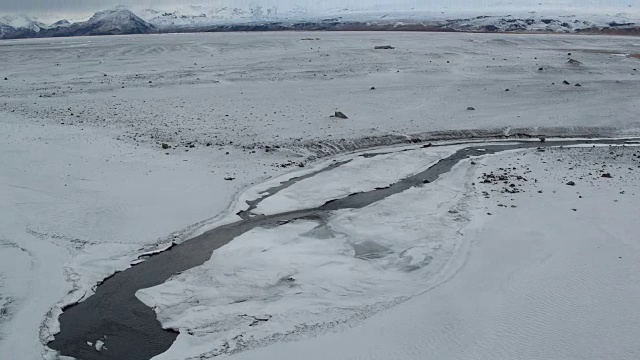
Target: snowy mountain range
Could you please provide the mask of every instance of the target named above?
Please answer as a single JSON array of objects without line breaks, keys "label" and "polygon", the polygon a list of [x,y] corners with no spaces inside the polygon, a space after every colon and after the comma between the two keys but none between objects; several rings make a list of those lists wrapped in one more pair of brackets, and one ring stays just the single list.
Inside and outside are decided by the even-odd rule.
[{"label": "snowy mountain range", "polygon": [[43,31],[44,35],[55,36],[77,36],[100,35],[143,34],[157,32],[156,28],[139,17],[127,9],[114,9],[95,13],[90,19],[84,22],[75,23],[71,24],[63,23],[57,26],[53,26]]},{"label": "snowy mountain range", "polygon": [[4,16],[0,16],[0,39],[12,37],[35,37],[42,29],[48,27],[43,23],[39,22],[24,15],[8,15]]},{"label": "snowy mountain range", "polygon": [[139,17],[129,10],[119,8],[95,13],[92,17],[85,21],[73,23],[67,20],[60,20],[48,26],[33,19],[23,16],[10,16],[0,17],[0,39],[5,38],[52,37],[77,36],[106,35],[139,34],[153,33],[158,32],[157,28]]},{"label": "snowy mountain range", "polygon": [[379,12],[355,11],[345,8],[319,13],[299,8],[294,8],[284,12],[275,7],[220,7],[188,6],[170,11],[149,9],[137,11],[138,15],[123,7],[97,12],[87,20],[73,23],[67,20],[60,20],[48,26],[36,19],[21,15],[0,16],[0,39],[44,37],[137,34],[172,32],[223,31],[316,30],[331,30],[354,31],[364,30],[389,31],[453,31],[476,32],[540,32],[573,33],[582,32],[595,33],[640,34],[640,16],[634,16],[629,13],[593,14],[584,13],[573,15],[565,11],[559,16],[536,12],[525,12],[501,15],[495,14],[488,15],[462,16],[458,13],[414,11]]}]

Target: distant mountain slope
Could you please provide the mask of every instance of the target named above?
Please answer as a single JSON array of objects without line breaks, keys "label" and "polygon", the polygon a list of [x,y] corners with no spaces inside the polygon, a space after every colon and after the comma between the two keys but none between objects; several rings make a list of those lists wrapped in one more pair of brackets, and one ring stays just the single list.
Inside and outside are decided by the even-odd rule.
[{"label": "distant mountain slope", "polygon": [[520,32],[537,33],[541,32],[560,33],[612,33],[635,34],[640,28],[640,20],[634,20],[622,15],[606,16],[546,16],[534,14],[495,16],[479,16],[467,18],[447,18],[424,13],[370,14],[361,13],[330,17],[319,17],[299,14],[286,16],[274,14],[260,18],[246,15],[243,19],[218,18],[205,14],[195,17],[173,13],[165,13],[147,20],[153,24],[162,32],[232,31],[276,31],[299,30],[336,31],[445,31],[468,32]]},{"label": "distant mountain slope", "polygon": [[6,16],[0,16],[0,39],[4,38],[35,37],[46,25],[28,17],[23,15],[8,15]]},{"label": "distant mountain slope", "polygon": [[42,32],[42,36],[78,36],[101,35],[143,34],[156,32],[156,28],[139,17],[127,9],[117,8],[119,9],[108,10],[95,13],[90,19],[84,22],[76,23],[70,25],[66,24],[59,25],[48,29]]},{"label": "distant mountain slope", "polygon": [[20,17],[18,20],[5,18],[0,18],[0,38],[54,37],[75,36],[106,35],[139,34],[144,34],[157,32],[156,27],[148,23],[127,9],[118,8],[116,9],[103,11],[95,13],[89,20],[83,22],[71,23],[66,20],[61,20],[49,26],[39,23],[25,16]]},{"label": "distant mountain slope", "polygon": [[64,27],[71,26],[72,24],[69,20],[63,19],[64,20],[60,20],[54,23],[50,26],[51,28],[60,27]]},{"label": "distant mountain slope", "polygon": [[[178,2],[165,0],[157,0],[150,11],[142,7],[135,8],[135,13],[149,22],[155,23],[153,18],[158,15],[171,14],[178,18],[204,18],[222,20],[235,23],[251,18],[255,20],[275,17],[281,19],[328,17],[344,16],[351,14],[367,14],[430,13],[432,17],[439,14],[447,14],[451,17],[486,15],[527,14],[532,13],[550,15],[583,15],[627,13],[635,17],[640,15],[640,4],[633,0],[431,0],[426,1],[406,0],[342,0],[338,1],[262,0],[224,0],[208,1],[206,6],[182,5]],[[200,0],[190,0],[182,3],[206,3]]]},{"label": "distant mountain slope", "polygon": [[442,27],[460,31],[507,32],[543,32],[566,33],[574,33],[583,32],[589,30],[598,30],[612,28],[619,30],[627,28],[638,27],[640,22],[631,20],[621,15],[609,16],[584,16],[580,17],[576,16],[545,16],[532,14],[526,17],[510,16],[480,16],[469,19],[456,19],[448,20],[443,23]]},{"label": "distant mountain slope", "polygon": [[[166,28],[186,26],[202,26],[233,22],[240,23],[251,21],[265,21],[274,20],[269,16],[264,16],[256,17],[251,9],[246,9],[227,7],[218,8],[198,6],[190,6],[188,7],[170,11],[160,11],[152,9],[143,10],[139,12],[140,16],[150,23],[160,28]],[[275,15],[276,11],[272,12]]]},{"label": "distant mountain slope", "polygon": [[96,13],[87,21],[72,23],[62,20],[48,26],[25,16],[0,16],[0,38],[54,37],[69,36],[142,34],[162,32],[260,31],[289,30],[352,31],[447,31],[470,32],[534,32],[623,34],[640,35],[640,20],[626,13],[573,15],[568,13],[554,16],[532,12],[516,14],[463,17],[450,16],[445,13],[412,11],[408,12],[355,12],[347,8],[340,9],[320,14],[304,9],[297,8],[284,12],[275,7],[265,8],[259,6],[245,7],[217,7],[189,6],[170,11],[148,9],[140,11],[140,17],[129,10],[121,7]]},{"label": "distant mountain slope", "polygon": [[[347,0],[344,7],[334,9],[326,8],[319,8],[322,4],[310,5],[306,8],[294,6],[295,2],[282,2],[280,7],[265,7],[234,2],[237,6],[206,7],[202,6],[182,6],[166,12],[153,9],[140,10],[140,16],[163,32],[222,31],[314,30],[386,30],[492,32],[539,32],[572,33],[580,32],[635,33],[640,26],[640,15],[633,16],[635,8],[623,7],[614,10],[628,10],[628,12],[606,12],[611,9],[585,7],[583,1],[564,0],[565,10],[554,10],[547,7],[532,7],[543,11],[522,11],[528,1],[516,0],[505,3],[500,1],[486,2],[485,10],[492,14],[483,14],[481,10],[465,10],[478,15],[467,17],[456,16],[461,11],[447,12],[426,12],[427,6],[418,7],[411,11],[398,11],[393,9],[411,9],[404,0],[392,2],[386,5],[366,6],[368,2],[354,2]],[[470,1],[464,0],[451,1],[434,0],[430,6],[442,9]],[[511,14],[495,15],[504,9],[520,7],[521,11]]]}]

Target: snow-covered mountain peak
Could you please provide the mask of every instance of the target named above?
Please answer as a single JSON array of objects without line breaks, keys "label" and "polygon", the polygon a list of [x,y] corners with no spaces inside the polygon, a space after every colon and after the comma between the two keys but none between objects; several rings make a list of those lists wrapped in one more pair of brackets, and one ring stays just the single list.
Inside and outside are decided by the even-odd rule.
[{"label": "snow-covered mountain peak", "polygon": [[88,34],[141,34],[155,31],[155,27],[139,17],[126,8],[118,7],[118,8],[97,12],[86,22],[73,24],[77,28],[73,31]]},{"label": "snow-covered mountain peak", "polygon": [[3,16],[0,16],[0,26],[5,26],[10,27],[14,29],[22,29],[29,30],[37,32],[41,29],[46,27],[44,24],[32,18],[25,15],[7,15]]},{"label": "snow-covered mountain peak", "polygon": [[50,26],[51,27],[67,27],[72,25],[72,23],[68,20],[65,19],[57,21]]},{"label": "snow-covered mountain peak", "polygon": [[142,20],[136,15],[132,12],[125,8],[119,7],[113,9],[105,10],[97,12],[86,22],[90,23],[103,22],[124,23],[132,21],[138,21]]}]

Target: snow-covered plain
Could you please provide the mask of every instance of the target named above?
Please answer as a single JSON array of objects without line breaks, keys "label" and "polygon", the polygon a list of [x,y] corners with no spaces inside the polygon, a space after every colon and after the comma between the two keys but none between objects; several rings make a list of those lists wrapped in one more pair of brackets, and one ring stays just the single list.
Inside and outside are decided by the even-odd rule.
[{"label": "snow-covered plain", "polygon": [[[481,129],[467,134],[508,134],[516,132],[579,135],[638,134],[640,106],[638,99],[640,61],[627,55],[640,53],[640,42],[631,37],[460,34],[360,33],[254,33],[134,36],[8,41],[0,42],[0,224],[0,352],[10,358],[38,358],[56,325],[60,307],[89,295],[94,284],[137,259],[137,255],[183,239],[216,216],[224,216],[241,189],[299,166],[308,166],[313,158],[412,138],[451,134],[450,130]],[[366,301],[390,304],[398,297],[410,297],[430,285],[414,275],[432,271],[428,266],[406,274],[400,269],[405,259],[395,259],[382,285],[388,290]],[[340,231],[332,258],[349,237],[369,235],[349,226],[358,222],[350,216],[379,217],[386,203],[361,210],[336,214],[328,223]],[[447,222],[442,223],[442,250],[420,245],[412,260],[436,250],[433,271],[456,259]],[[299,317],[259,323],[287,333],[299,319],[310,319],[304,307],[326,312],[333,305],[310,299],[299,303]],[[322,235],[305,236],[313,220],[268,230],[274,248],[281,248],[280,230],[290,238],[311,241]],[[245,255],[256,245],[255,232],[228,246]],[[456,196],[440,199],[436,193],[423,194],[449,205],[465,185],[454,181],[442,191]],[[408,241],[393,246],[408,248],[420,239],[414,235],[421,223],[398,230]],[[349,304],[344,312],[328,311],[337,320],[349,312],[367,314],[362,302]],[[198,325],[206,338],[212,324],[203,319]],[[175,298],[168,296],[155,300],[170,309]],[[237,289],[239,297],[252,292],[251,282]],[[343,120],[328,117],[338,109],[350,117]],[[456,217],[425,209],[434,219]],[[383,43],[397,47],[391,51],[372,50]],[[176,346],[193,340],[183,333]],[[380,230],[380,244],[392,235]],[[228,334],[238,333],[239,329],[220,326]],[[395,164],[396,176],[409,170]],[[306,252],[306,242],[290,251]],[[567,64],[568,57],[578,59],[582,65]],[[405,205],[418,207],[435,205],[409,202]],[[202,301],[220,301],[211,298],[205,291]],[[162,319],[172,322],[169,309]],[[324,279],[309,277],[319,286]],[[300,273],[308,273],[311,267],[301,267]],[[192,351],[212,352],[199,346]],[[192,271],[207,273],[205,267]]]},{"label": "snow-covered plain", "polygon": [[[154,145],[164,142],[182,147],[188,143],[220,145],[296,145],[392,134],[410,134],[433,131],[493,128],[503,130],[525,127],[565,127],[561,133],[586,133],[581,127],[638,128],[638,119],[632,115],[640,111],[635,92],[640,81],[639,60],[625,55],[640,54],[640,43],[633,37],[466,34],[364,33],[301,33],[190,34],[7,41],[0,42],[0,59],[5,65],[0,74],[0,107],[32,119],[39,124],[43,118],[67,125],[105,127],[120,133],[121,138]],[[336,110],[343,111],[350,118],[346,121],[328,118]],[[374,45],[395,45],[395,50],[374,50]],[[567,64],[569,57],[579,61],[582,65]]]}]

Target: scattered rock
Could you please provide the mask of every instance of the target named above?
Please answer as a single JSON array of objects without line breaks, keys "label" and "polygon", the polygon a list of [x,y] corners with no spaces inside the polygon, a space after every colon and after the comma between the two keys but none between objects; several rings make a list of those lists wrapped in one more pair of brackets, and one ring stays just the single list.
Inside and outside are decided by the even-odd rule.
[{"label": "scattered rock", "polygon": [[380,46],[375,46],[374,49],[379,50],[383,50],[396,49],[392,46],[388,45],[384,45]]},{"label": "scattered rock", "polygon": [[376,90],[376,88],[375,87],[371,87],[370,90]]},{"label": "scattered rock", "polygon": [[546,137],[542,136],[540,137],[539,138],[540,142],[544,143],[545,141],[546,143]]},{"label": "scattered rock", "polygon": [[231,181],[235,179],[234,177],[225,177],[224,180],[229,181]]},{"label": "scattered rock", "polygon": [[105,345],[104,341],[100,340],[97,340],[94,347],[95,347],[96,351],[100,352],[101,351],[104,349],[104,350],[108,350],[107,349],[104,345]]},{"label": "scattered rock", "polygon": [[576,83],[575,86],[577,87],[581,87],[583,86],[579,83]]},{"label": "scattered rock", "polygon": [[167,144],[165,143],[161,143],[163,144],[161,145],[163,149],[168,149],[171,147]]},{"label": "scattered rock", "polygon": [[334,115],[331,117],[334,117],[342,119],[348,119],[348,117],[343,113],[339,111],[336,111]]},{"label": "scattered rock", "polygon": [[574,186],[576,185],[574,181],[570,181],[565,184],[569,186]]},{"label": "scattered rock", "polygon": [[426,144],[425,144],[421,147],[424,148],[428,148],[432,146],[432,143],[428,143]]},{"label": "scattered rock", "polygon": [[6,77],[3,79],[6,81],[8,81],[8,78]]},{"label": "scattered rock", "polygon": [[467,107],[468,112],[469,111],[472,111],[477,110],[473,107]]},{"label": "scattered rock", "polygon": [[509,92],[511,90],[509,89],[505,89],[505,92]]},{"label": "scattered rock", "polygon": [[545,68],[541,67],[537,70],[542,71],[544,71],[544,69]]},{"label": "scattered rock", "polygon": [[609,173],[605,173],[601,175],[601,177],[606,178],[612,178],[612,175]]},{"label": "scattered rock", "polygon": [[564,79],[563,84],[568,85],[569,85],[571,84],[567,81],[565,80]]},{"label": "scattered rock", "polygon": [[[267,322],[272,317],[269,315],[265,315],[267,316],[261,317],[251,316],[252,319],[253,317],[253,322],[248,326],[255,326],[257,325],[261,322]],[[248,317],[250,317],[249,316],[245,314],[241,316]]]},{"label": "scattered rock", "polygon": [[568,62],[570,64],[575,65],[579,65],[583,64],[581,62],[574,59],[569,59]]}]

